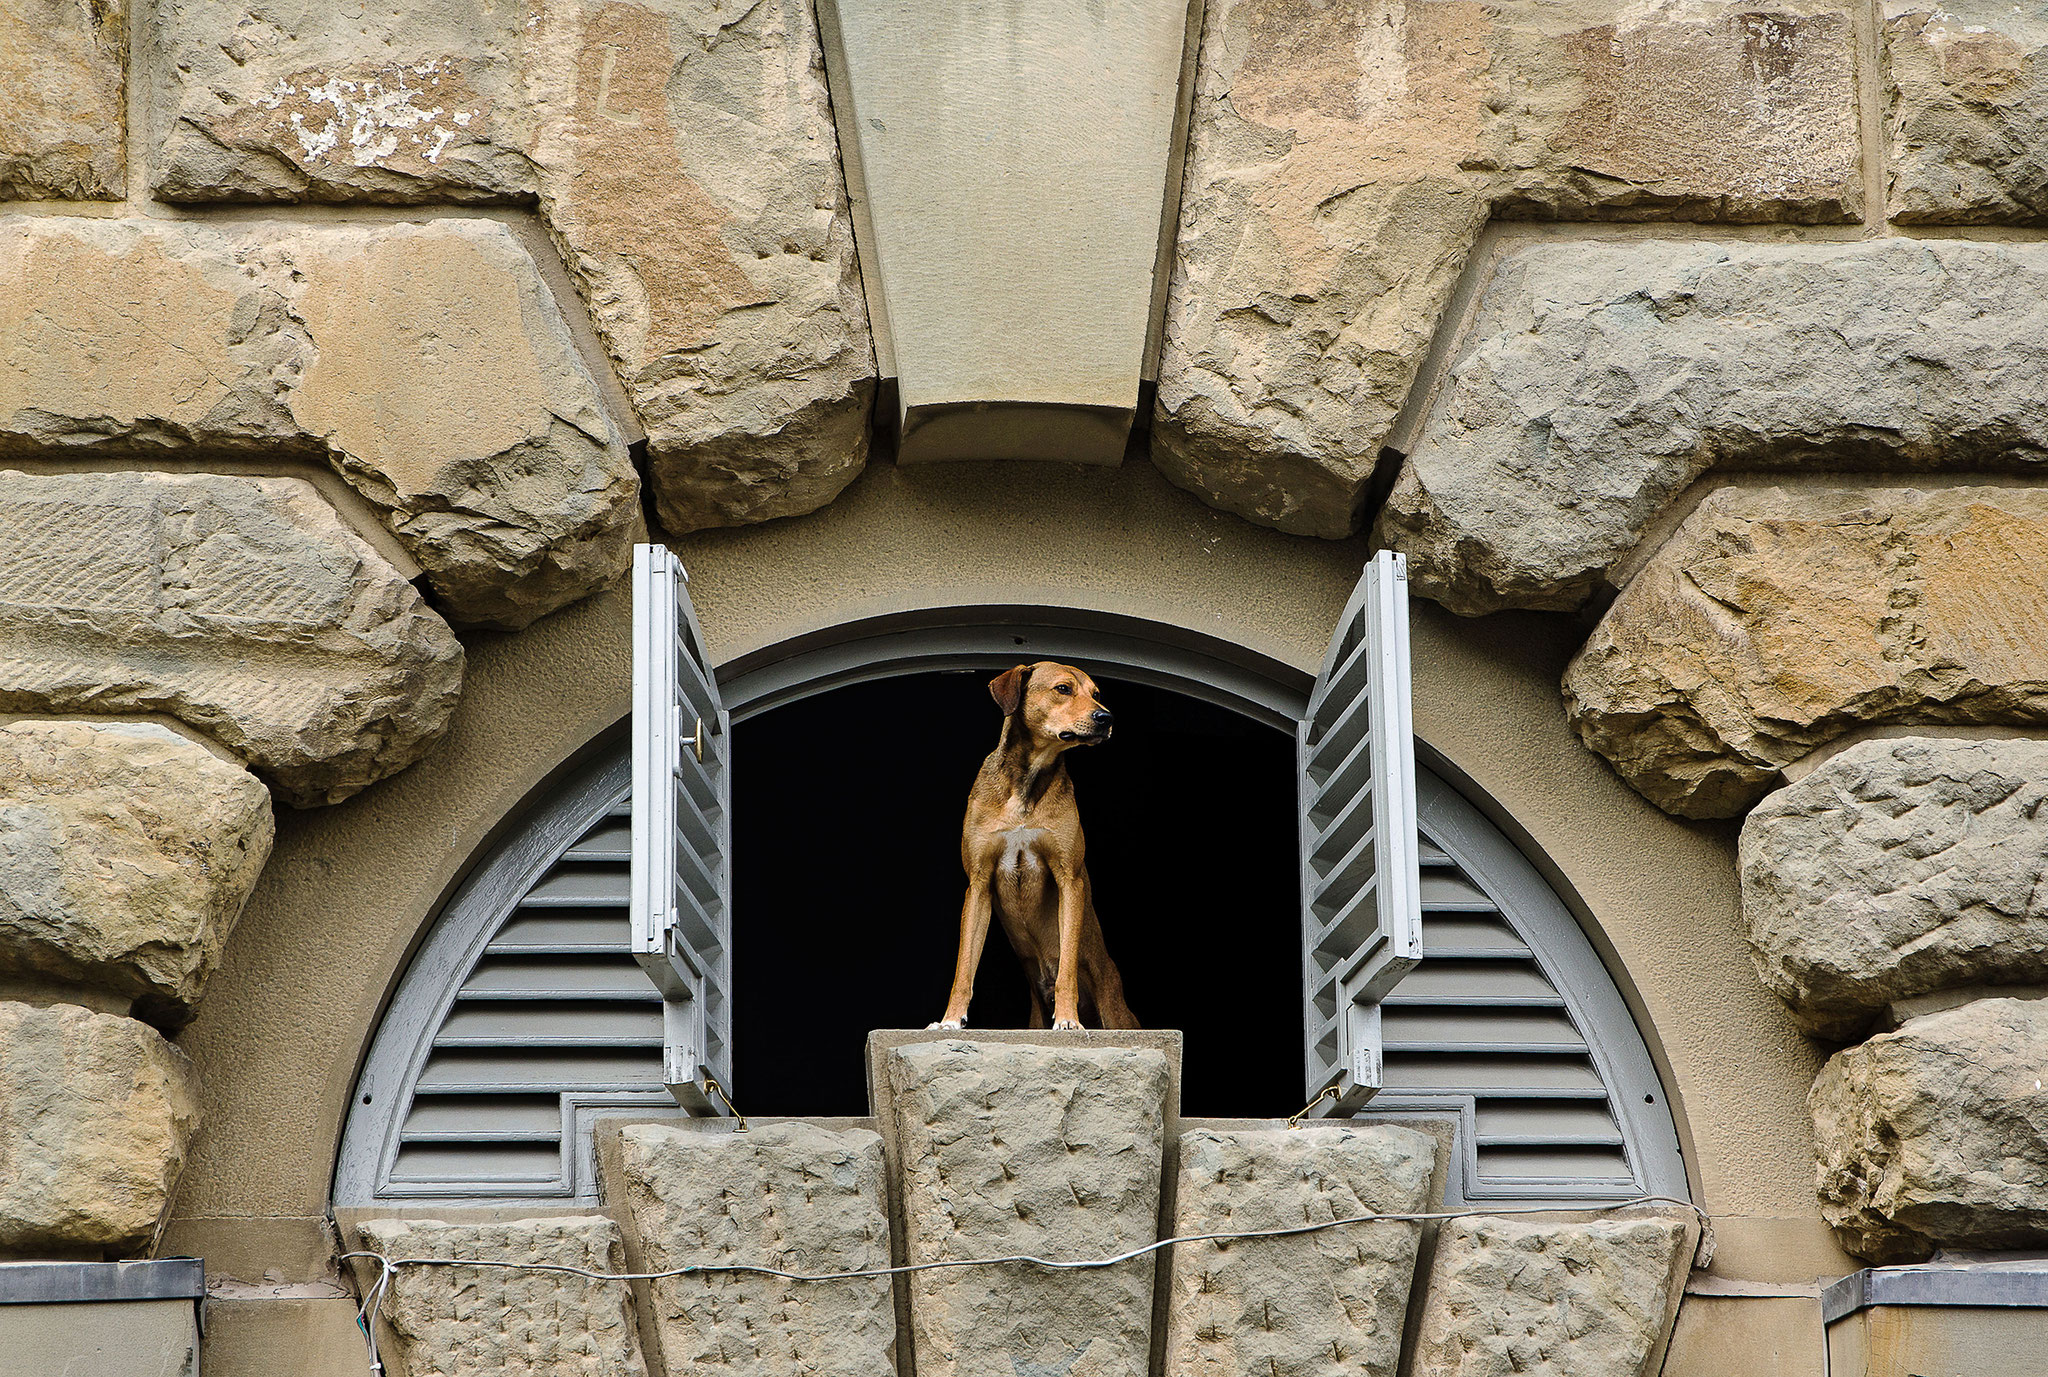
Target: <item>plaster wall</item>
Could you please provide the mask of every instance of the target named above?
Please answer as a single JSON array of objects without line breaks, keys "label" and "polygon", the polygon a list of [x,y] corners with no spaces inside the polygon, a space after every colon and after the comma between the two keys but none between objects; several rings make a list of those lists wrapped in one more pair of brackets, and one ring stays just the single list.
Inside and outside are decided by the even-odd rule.
[{"label": "plaster wall", "polygon": [[[199,1017],[179,1040],[197,1062],[207,1121],[178,1189],[164,1251],[202,1253],[215,1274],[312,1280],[330,1255],[322,1230],[336,1145],[358,1062],[384,1001],[436,907],[535,786],[618,723],[628,705],[630,608],[619,586],[513,634],[470,637],[468,686],[447,739],[421,764],[334,808],[282,815],[272,859],[234,934]],[[1565,616],[1520,613],[1465,621],[1416,603],[1416,731],[1490,800],[1571,898],[1636,1010],[1673,1100],[1697,1198],[1717,1217],[1718,1273],[1757,1280],[1810,1280],[1854,1267],[1832,1247],[1815,1211],[1805,1095],[1821,1059],[1755,978],[1738,932],[1732,825],[1678,821],[1647,804],[1571,735],[1558,709],[1558,676],[1584,630]],[[1364,544],[1284,536],[1210,509],[1139,464],[1111,470],[977,464],[910,469],[878,464],[828,510],[806,517],[673,540],[690,572],[700,621],[721,662],[856,618],[955,604],[1033,603],[1146,617],[1225,638],[1312,674],[1366,552]],[[933,941],[950,941],[950,917],[934,920]]]}]

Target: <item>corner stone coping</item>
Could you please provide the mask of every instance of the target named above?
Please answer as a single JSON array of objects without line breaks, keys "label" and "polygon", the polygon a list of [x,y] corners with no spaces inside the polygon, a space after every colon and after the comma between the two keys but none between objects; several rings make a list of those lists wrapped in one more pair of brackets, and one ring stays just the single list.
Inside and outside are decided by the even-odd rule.
[{"label": "corner stone coping", "polygon": [[[740,1262],[810,1273],[886,1268],[891,1261],[885,1168],[880,1134],[864,1129],[836,1131],[793,1122],[758,1125],[744,1134],[660,1124],[633,1124],[619,1130],[622,1201],[646,1271],[663,1271],[695,1263]],[[744,1377],[882,1377],[896,1368],[896,1319],[891,1283],[886,1277],[803,1284],[744,1272],[664,1278],[650,1284],[665,1369],[674,1375],[710,1368]]]},{"label": "corner stone coping", "polygon": [[[1157,1240],[1168,1069],[1159,1050],[967,1042],[951,1039],[890,1048],[885,1056],[900,1147],[905,1257],[909,1263],[1013,1254],[1080,1258],[1109,1256]],[[1010,1377],[1037,1364],[1078,1377],[1117,1377],[1145,1371],[1150,1348],[1154,1265],[1150,1254],[1115,1268],[1079,1273],[1017,1268],[997,1287],[965,1270],[945,1269],[910,1274],[911,1316],[919,1377]]]},{"label": "corner stone coping", "polygon": [[445,731],[459,694],[464,658],[459,641],[396,569],[339,521],[332,507],[304,480],[149,473],[38,475],[0,471],[0,710],[58,715],[166,713],[209,737],[249,765],[285,802],[304,807],[336,802],[417,760]]},{"label": "corner stone coping", "polygon": [[[1261,1377],[1272,1372],[1393,1377],[1399,1364],[1405,1319],[1422,1225],[1391,1222],[1334,1229],[1297,1237],[1177,1244],[1171,1252],[1165,1370],[1179,1377]],[[1329,1219],[1427,1211],[1436,1152],[1434,1137],[1392,1125],[1340,1125],[1271,1130],[1187,1132],[1180,1139],[1174,1234],[1284,1228]]]},{"label": "corner stone coping", "polygon": [[[395,1269],[381,1313],[397,1344],[408,1377],[648,1377],[627,1285],[539,1271],[435,1266]],[[392,1257],[470,1258],[535,1263],[609,1272],[624,1271],[619,1227],[607,1217],[577,1216],[478,1224],[453,1224],[436,1220],[369,1219],[357,1226],[365,1247]]]},{"label": "corner stone coping", "polygon": [[535,263],[504,224],[462,218],[379,226],[191,222],[0,216],[0,455],[124,455],[170,468],[200,467],[185,451],[268,459],[324,459],[369,502],[429,577],[448,615],[467,623],[515,629],[606,584],[626,568],[640,520],[637,473]]},{"label": "corner stone coping", "polygon": [[2048,244],[1886,239],[1850,244],[1778,244],[1684,241],[1539,243],[1502,261],[1377,525],[1378,540],[1408,554],[1413,588],[1458,613],[1475,615],[1507,607],[1578,608],[1693,480],[1717,464],[1753,469],[2040,470],[2048,457],[2048,414],[2037,403],[2048,387]]}]

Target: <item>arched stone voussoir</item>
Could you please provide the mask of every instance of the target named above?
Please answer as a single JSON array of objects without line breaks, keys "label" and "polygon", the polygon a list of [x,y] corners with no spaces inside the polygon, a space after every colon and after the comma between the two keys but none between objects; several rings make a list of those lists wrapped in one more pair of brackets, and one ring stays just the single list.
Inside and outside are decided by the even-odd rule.
[{"label": "arched stone voussoir", "polygon": [[465,219],[382,226],[255,224],[218,227],[187,222],[15,217],[0,219],[0,455],[142,454],[159,463],[180,450],[262,458],[323,457],[369,500],[427,575],[446,614],[463,623],[513,628],[586,595],[624,571],[640,520],[638,475],[534,263],[503,224]]}]

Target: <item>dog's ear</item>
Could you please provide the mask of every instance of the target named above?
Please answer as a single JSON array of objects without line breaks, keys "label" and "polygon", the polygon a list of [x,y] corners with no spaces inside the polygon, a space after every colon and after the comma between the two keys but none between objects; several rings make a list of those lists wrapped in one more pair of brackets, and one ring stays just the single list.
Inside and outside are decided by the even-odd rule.
[{"label": "dog's ear", "polygon": [[1028,665],[1018,664],[990,682],[989,687],[992,696],[1005,716],[1016,714],[1022,702],[1030,670]]}]

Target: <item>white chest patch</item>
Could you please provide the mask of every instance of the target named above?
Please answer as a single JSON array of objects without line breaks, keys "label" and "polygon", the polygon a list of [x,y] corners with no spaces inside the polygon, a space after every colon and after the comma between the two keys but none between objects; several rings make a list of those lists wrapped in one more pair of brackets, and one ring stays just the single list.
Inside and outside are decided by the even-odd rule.
[{"label": "white chest patch", "polygon": [[1010,829],[1002,833],[1003,848],[998,863],[999,871],[1013,875],[1022,869],[1039,863],[1035,848],[1045,829],[1020,827]]}]

